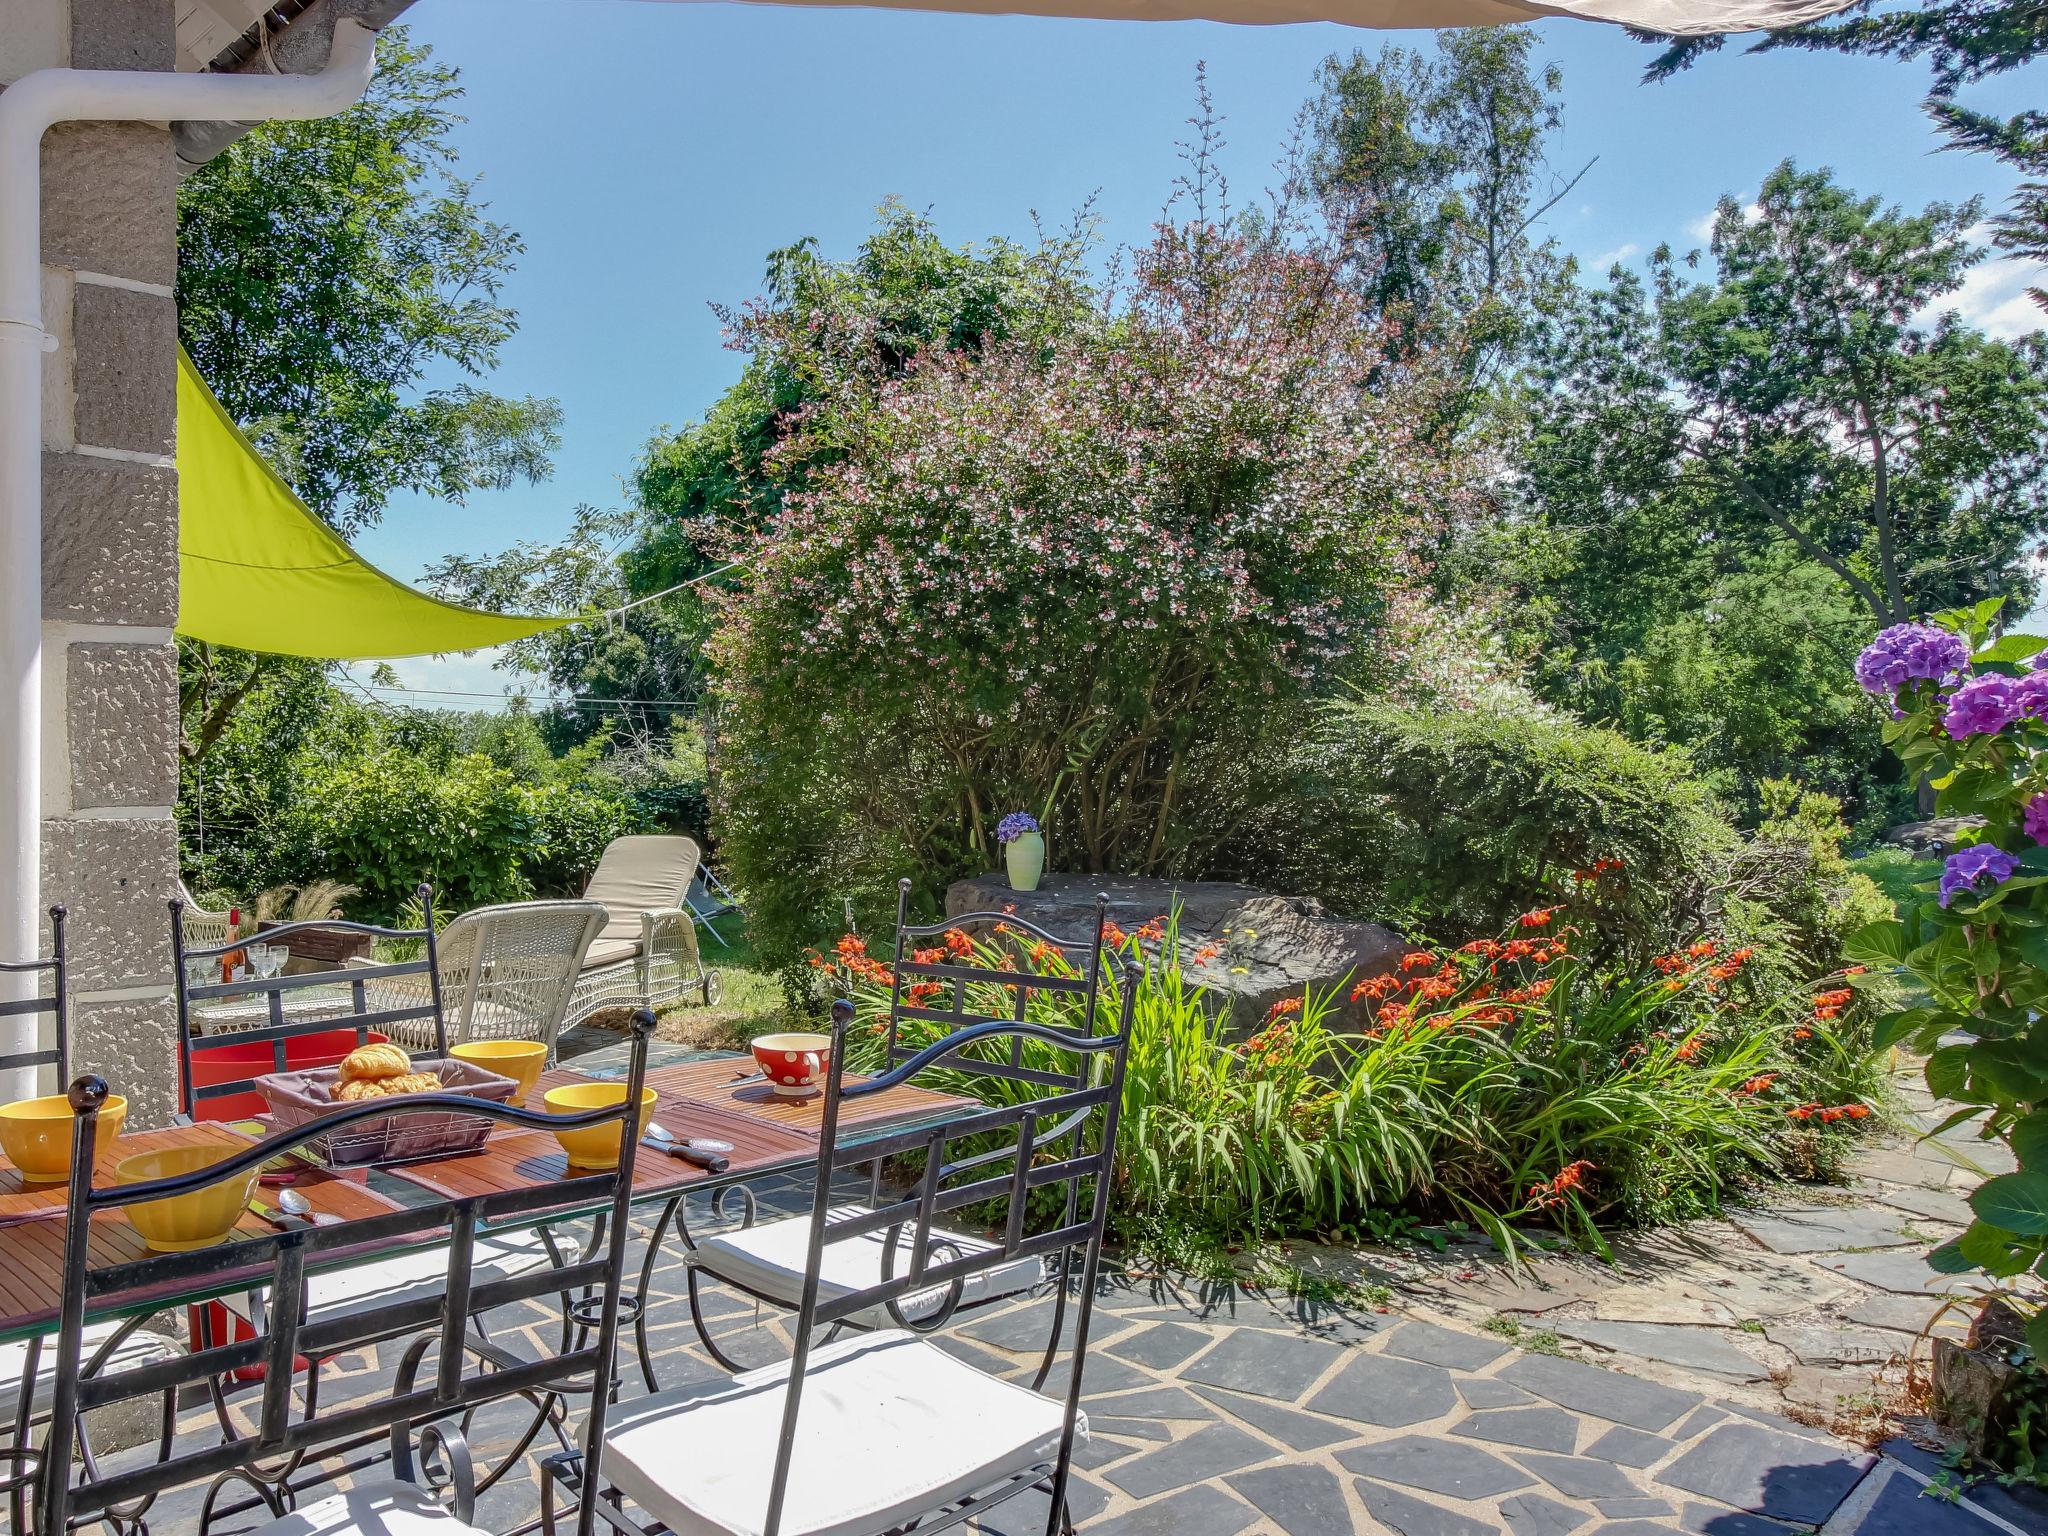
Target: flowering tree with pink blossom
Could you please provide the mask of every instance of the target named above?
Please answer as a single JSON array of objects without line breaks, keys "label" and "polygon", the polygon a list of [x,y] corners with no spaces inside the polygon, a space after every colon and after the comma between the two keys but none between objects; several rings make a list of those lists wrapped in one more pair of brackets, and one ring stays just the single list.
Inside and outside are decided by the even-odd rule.
[{"label": "flowering tree with pink blossom", "polygon": [[[1849,954],[1872,968],[1852,980],[1866,986],[1893,977],[1906,984],[1906,1005],[1878,1023],[1877,1045],[1903,1044],[1925,1054],[1928,1087],[1958,1107],[1942,1130],[1968,1124],[1982,1141],[2007,1143],[2017,1168],[1985,1179],[1969,1198],[1976,1219],[1961,1236],[1934,1249],[1930,1262],[1946,1273],[1981,1271],[1998,1281],[2048,1269],[2048,935],[2048,668],[2034,671],[2048,640],[2019,634],[1988,640],[2000,606],[1995,602],[1887,629],[1861,654],[1857,680],[1893,712],[1885,737],[1910,771],[1932,781],[1942,814],[1981,818],[1901,917],[1872,925],[1851,938]],[[2048,1313],[2022,1302],[2033,1351],[2048,1357]]]},{"label": "flowering tree with pink blossom", "polygon": [[[979,347],[928,351],[897,378],[824,380],[775,453],[804,472],[765,526],[734,529],[725,553],[746,563],[745,586],[725,599],[717,642],[724,849],[739,872],[802,869],[817,890],[882,889],[907,870],[935,882],[993,863],[995,819],[1017,804],[1042,809],[1053,868],[1149,873],[1182,866],[1185,805],[1229,751],[1286,726],[1292,704],[1328,691],[1371,648],[1389,590],[1414,576],[1418,528],[1457,516],[1467,493],[1463,457],[1433,435],[1445,379],[1423,360],[1390,366],[1382,327],[1339,280],[1335,254],[1302,237],[1284,206],[1255,229],[1210,215],[1165,225],[1091,308],[1054,329],[1019,328]],[[756,349],[787,345],[776,313],[755,310],[743,322]],[[808,360],[834,356],[804,336]]]}]

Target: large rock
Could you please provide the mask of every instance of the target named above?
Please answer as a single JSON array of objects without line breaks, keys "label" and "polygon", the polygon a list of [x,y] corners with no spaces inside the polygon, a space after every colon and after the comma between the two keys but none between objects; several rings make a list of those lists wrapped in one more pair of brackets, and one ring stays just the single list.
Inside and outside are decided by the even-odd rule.
[{"label": "large rock", "polygon": [[1363,978],[1392,970],[1406,947],[1398,936],[1380,925],[1335,919],[1311,898],[1277,896],[1246,885],[1220,882],[1178,882],[1148,878],[1049,874],[1034,892],[1014,891],[1001,873],[956,881],[947,891],[946,912],[950,918],[973,912],[1011,912],[1062,938],[1085,936],[1093,926],[1097,892],[1109,897],[1109,919],[1128,932],[1179,909],[1179,945],[1185,974],[1227,1010],[1232,1027],[1254,1029],[1278,999],[1302,995],[1304,987],[1336,991],[1345,1028],[1363,1017],[1363,1006],[1349,1002],[1350,986]]}]

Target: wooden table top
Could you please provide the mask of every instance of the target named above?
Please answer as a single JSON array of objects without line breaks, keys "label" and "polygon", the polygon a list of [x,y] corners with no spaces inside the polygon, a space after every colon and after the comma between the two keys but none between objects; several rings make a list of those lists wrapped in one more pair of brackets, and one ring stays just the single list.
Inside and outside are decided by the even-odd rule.
[{"label": "wooden table top", "polygon": [[[643,1145],[635,1158],[634,1197],[650,1201],[767,1172],[798,1168],[815,1161],[822,1116],[822,1094],[799,1100],[776,1095],[765,1083],[739,1081],[754,1072],[751,1058],[725,1056],[650,1069],[646,1080],[658,1093],[654,1119],[679,1138],[706,1137],[733,1143],[729,1170],[718,1175]],[[60,1308],[67,1185],[29,1185],[0,1157],[0,1338],[48,1329]],[[477,1196],[559,1182],[569,1173],[562,1147],[545,1131],[500,1131],[478,1152],[380,1168],[379,1176],[403,1181],[439,1199]],[[874,1097],[842,1103],[843,1125],[876,1130],[974,1108],[969,1099],[901,1086]],[[290,1182],[318,1212],[349,1220],[401,1209],[401,1204],[365,1184],[360,1174],[338,1176],[308,1167]],[[133,1153],[190,1145],[246,1146],[250,1132],[224,1122],[124,1134],[95,1165],[95,1183],[111,1182],[114,1162]],[[89,1239],[95,1267],[136,1261],[147,1255],[139,1236],[120,1210],[95,1212]],[[538,1108],[544,1088],[593,1080],[570,1067],[546,1072],[529,1103]],[[262,1281],[261,1273],[222,1275],[213,1295],[229,1295]],[[235,1230],[250,1236],[267,1235],[276,1229],[247,1212]],[[257,1200],[274,1205],[274,1192],[259,1186]]]},{"label": "wooden table top", "polygon": [[[734,1110],[807,1135],[814,1145],[822,1129],[823,1092],[788,1098],[757,1077],[758,1068],[750,1056],[705,1059],[650,1070],[648,1082],[678,1096]],[[979,1108],[974,1100],[901,1084],[871,1097],[841,1100],[840,1126],[873,1130]],[[847,1082],[866,1080],[849,1073]]]},{"label": "wooden table top", "polygon": [[[61,1301],[67,1185],[24,1183],[19,1172],[0,1158],[0,1338],[49,1329],[54,1323]],[[95,1183],[111,1183],[113,1165],[124,1157],[142,1152],[198,1145],[219,1146],[225,1152],[248,1146],[248,1137],[222,1124],[202,1124],[135,1133],[118,1138],[95,1166]],[[317,1213],[348,1221],[404,1209],[399,1203],[349,1178],[308,1170],[291,1183]],[[151,1256],[141,1237],[121,1209],[96,1210],[89,1226],[88,1252],[94,1268],[134,1262]],[[263,1282],[268,1265],[222,1275],[212,1294],[225,1295]],[[248,1210],[233,1229],[236,1237],[267,1237],[278,1229]],[[135,1312],[149,1296],[121,1297],[121,1311]],[[275,1191],[259,1186],[255,1199],[275,1208]]]}]

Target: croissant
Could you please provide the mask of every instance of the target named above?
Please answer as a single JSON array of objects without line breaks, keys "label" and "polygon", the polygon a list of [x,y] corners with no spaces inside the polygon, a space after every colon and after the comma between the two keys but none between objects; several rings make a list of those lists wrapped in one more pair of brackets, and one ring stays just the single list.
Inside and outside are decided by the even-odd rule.
[{"label": "croissant", "polygon": [[373,1080],[397,1077],[412,1073],[412,1062],[400,1046],[387,1042],[362,1045],[340,1062],[340,1080],[345,1083],[357,1080]]},{"label": "croissant", "polygon": [[417,1093],[438,1091],[443,1085],[439,1077],[432,1073],[410,1072],[400,1075],[376,1079],[357,1078],[340,1083],[334,1094],[335,1100],[349,1102]]}]

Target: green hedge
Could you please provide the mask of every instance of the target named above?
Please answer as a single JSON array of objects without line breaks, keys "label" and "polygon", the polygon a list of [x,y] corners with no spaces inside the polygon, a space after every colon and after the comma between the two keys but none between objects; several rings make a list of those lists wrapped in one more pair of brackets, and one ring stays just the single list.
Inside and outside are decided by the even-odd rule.
[{"label": "green hedge", "polygon": [[1688,930],[1705,910],[1739,840],[1682,753],[1643,747],[1610,730],[1543,715],[1488,711],[1420,712],[1373,700],[1331,704],[1306,731],[1246,822],[1236,862],[1272,888],[1312,894],[1337,911],[1455,940],[1494,932],[1522,910],[1549,903],[1573,872],[1606,857],[1622,859],[1623,871],[1603,886],[1605,939],[1616,950],[1639,958]]},{"label": "green hedge", "polygon": [[526,784],[482,755],[461,756],[443,768],[422,757],[390,747],[309,771],[279,830],[290,851],[285,861],[301,879],[324,874],[357,885],[362,893],[348,904],[351,915],[378,921],[393,920],[422,879],[434,884],[438,907],[450,913],[541,894],[575,894],[611,838],[650,829],[650,819],[630,793],[594,780]]}]

